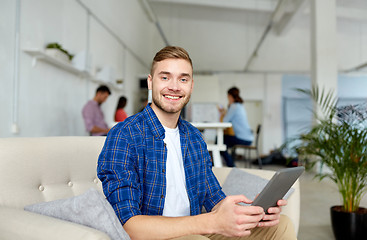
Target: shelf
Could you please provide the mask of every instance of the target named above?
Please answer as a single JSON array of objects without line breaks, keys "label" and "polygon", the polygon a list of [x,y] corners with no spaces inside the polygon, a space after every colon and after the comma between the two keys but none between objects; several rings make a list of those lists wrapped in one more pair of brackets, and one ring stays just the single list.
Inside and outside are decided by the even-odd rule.
[{"label": "shelf", "polygon": [[39,60],[46,62],[66,71],[67,71],[78,76],[84,77],[92,81],[97,83],[106,85],[113,88],[117,90],[122,90],[123,88],[123,84],[118,84],[110,83],[99,80],[92,76],[89,72],[80,70],[76,68],[71,64],[55,58],[46,54],[46,53],[38,49],[24,49],[23,51],[33,57],[32,66],[35,67],[37,63],[38,59]]},{"label": "shelf", "polygon": [[117,90],[122,90],[123,88],[123,84],[118,84],[108,83],[97,79],[92,76],[89,72],[80,70],[69,63],[63,61],[55,58],[48,55],[44,52],[37,49],[24,49],[23,51],[33,57],[32,66],[35,67],[37,63],[38,60],[46,62],[64,70],[79,76],[84,77],[92,81],[100,84],[104,84]]},{"label": "shelf", "polygon": [[73,74],[85,77],[90,77],[90,75],[88,72],[80,70],[76,68],[72,65],[71,64],[55,58],[48,55],[44,52],[39,50],[25,49],[23,51],[30,55],[34,57],[32,64],[33,68],[37,63],[37,60],[41,60],[48,63],[60,68]]}]

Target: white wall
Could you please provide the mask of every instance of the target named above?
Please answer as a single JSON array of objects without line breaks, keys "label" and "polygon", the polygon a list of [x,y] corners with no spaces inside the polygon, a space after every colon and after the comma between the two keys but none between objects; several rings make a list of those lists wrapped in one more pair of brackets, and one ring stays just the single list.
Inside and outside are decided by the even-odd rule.
[{"label": "white wall", "polygon": [[14,1],[9,0],[7,1],[2,1],[0,9],[0,72],[0,99],[1,103],[0,108],[0,136],[4,136],[5,133],[8,134],[10,127],[10,120],[12,117],[12,94],[13,80],[12,82],[13,74],[13,66],[14,60],[13,56],[14,50],[14,22],[15,8]]},{"label": "white wall", "polygon": [[[281,90],[284,102],[283,103],[283,112],[284,136],[283,141],[286,141],[299,135],[308,130],[311,126],[313,118],[312,102],[310,98],[304,94],[303,94],[295,90],[298,88],[303,89],[310,89],[311,85],[311,80],[309,75],[284,75],[282,83],[282,90]],[[367,101],[367,76],[362,74],[344,74],[338,76],[338,90],[337,95],[339,99],[338,102],[338,106],[343,106],[353,104],[359,104]],[[295,154],[294,152],[289,154]]]},{"label": "white wall", "polygon": [[[102,106],[107,123],[112,122],[115,108],[119,97],[124,94],[128,99],[128,104],[126,108],[128,115],[134,114],[139,106],[138,98],[139,88],[138,76],[145,74],[149,71],[150,60],[156,51],[152,45],[162,45],[161,38],[151,42],[148,40],[156,36],[156,27],[150,23],[138,1],[116,0],[107,2],[97,1],[81,1],[99,20],[92,17],[88,17],[87,10],[75,0],[48,1],[44,0],[20,1],[20,43],[19,66],[18,70],[14,64],[16,8],[16,1],[10,0],[2,0],[0,4],[0,70],[0,96],[1,102],[0,137],[25,136],[29,137],[36,136],[87,135],[81,115],[82,106],[95,95],[95,91],[99,84],[54,66],[42,61],[37,61],[36,67],[32,67],[33,58],[22,50],[31,48],[43,50],[46,44],[52,42],[57,42],[70,52],[74,54],[88,50],[88,44],[90,53],[90,69],[92,73],[97,69],[106,65],[113,67],[116,77],[125,79],[123,89],[111,88],[112,94]],[[19,128],[19,133],[12,133],[11,128],[14,120]],[[19,71],[19,79],[14,81],[14,69]]]}]

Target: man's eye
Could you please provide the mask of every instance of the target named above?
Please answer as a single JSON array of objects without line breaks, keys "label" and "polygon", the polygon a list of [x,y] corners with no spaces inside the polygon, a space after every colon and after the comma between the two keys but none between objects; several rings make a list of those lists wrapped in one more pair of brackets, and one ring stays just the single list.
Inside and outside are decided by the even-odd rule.
[{"label": "man's eye", "polygon": [[164,76],[162,78],[163,80],[167,80],[168,78]]},{"label": "man's eye", "polygon": [[181,80],[182,82],[186,82],[188,80],[186,78],[182,78]]}]

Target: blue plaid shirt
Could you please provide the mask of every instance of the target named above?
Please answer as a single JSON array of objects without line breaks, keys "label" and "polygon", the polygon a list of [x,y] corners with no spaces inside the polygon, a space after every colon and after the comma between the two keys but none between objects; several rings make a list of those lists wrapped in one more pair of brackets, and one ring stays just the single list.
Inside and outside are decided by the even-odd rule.
[{"label": "blue plaid shirt", "polygon": [[[164,143],[165,131],[149,104],[143,111],[130,117],[110,130],[99,158],[97,170],[99,178],[102,182],[105,195],[115,211],[122,224],[135,215],[162,215],[163,211],[166,192],[166,178],[165,173],[167,150]],[[212,171],[212,162],[205,143],[200,132],[189,123],[180,118],[178,122],[183,160],[186,179],[186,188],[190,203],[190,215],[200,215],[203,205],[208,212],[225,197],[217,180]]]}]

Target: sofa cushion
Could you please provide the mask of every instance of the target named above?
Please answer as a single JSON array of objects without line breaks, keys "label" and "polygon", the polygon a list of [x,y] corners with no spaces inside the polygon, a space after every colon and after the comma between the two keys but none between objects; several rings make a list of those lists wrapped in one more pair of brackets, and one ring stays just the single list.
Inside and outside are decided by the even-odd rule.
[{"label": "sofa cushion", "polygon": [[[258,195],[268,182],[269,180],[263,178],[258,176],[239,169],[234,167],[229,173],[227,177],[222,186],[222,190],[227,196],[232,195],[244,195],[251,200],[252,200]],[[295,191],[292,187],[283,198],[286,199]]]},{"label": "sofa cushion", "polygon": [[92,188],[81,195],[70,198],[57,200],[49,202],[44,202],[32,205],[26,206],[25,210],[45,215],[80,224],[99,230],[109,235],[112,240],[128,240],[130,238],[123,228],[112,207],[102,194],[95,189]]}]

